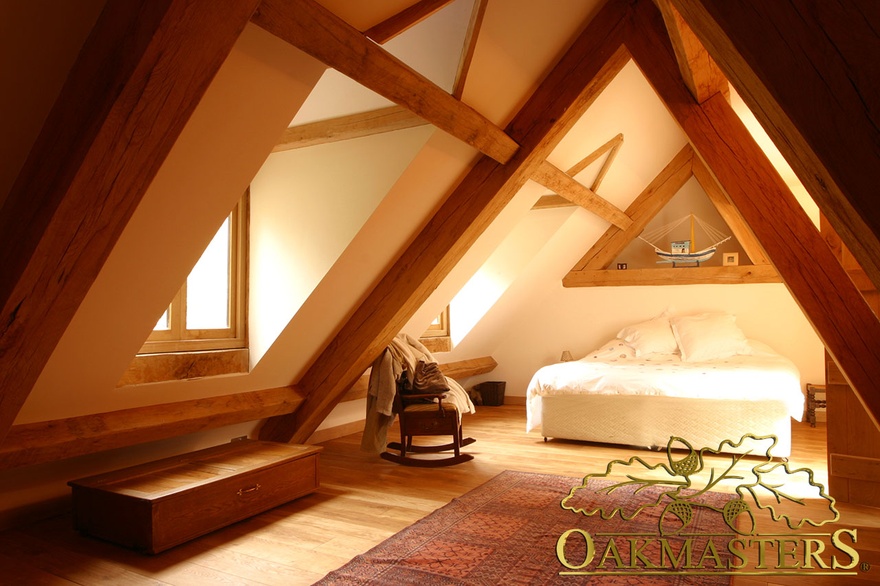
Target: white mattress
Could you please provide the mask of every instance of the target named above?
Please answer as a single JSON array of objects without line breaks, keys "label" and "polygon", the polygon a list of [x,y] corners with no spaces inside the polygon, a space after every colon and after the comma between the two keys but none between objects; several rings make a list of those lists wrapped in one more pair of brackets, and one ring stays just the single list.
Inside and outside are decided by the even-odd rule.
[{"label": "white mattress", "polygon": [[739,355],[708,362],[683,362],[678,354],[651,354],[639,357],[621,340],[615,339],[580,360],[550,365],[539,369],[532,378],[527,391],[527,431],[541,426],[541,401],[544,396],[588,394],[611,395],[638,395],[709,399],[728,399],[752,401],[778,401],[784,404],[790,417],[800,422],[804,408],[804,396],[801,389],[799,372],[793,362],[775,352],[763,343],[750,341],[753,351],[752,355]]}]

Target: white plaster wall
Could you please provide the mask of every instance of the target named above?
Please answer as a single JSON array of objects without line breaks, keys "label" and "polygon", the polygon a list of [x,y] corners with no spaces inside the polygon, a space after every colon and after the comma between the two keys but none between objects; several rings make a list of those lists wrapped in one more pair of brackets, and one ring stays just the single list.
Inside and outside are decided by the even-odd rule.
[{"label": "white plaster wall", "polygon": [[249,322],[251,364],[256,365],[370,216],[434,131],[433,126],[426,126],[304,149],[285,151],[271,155],[251,184],[251,224]]}]

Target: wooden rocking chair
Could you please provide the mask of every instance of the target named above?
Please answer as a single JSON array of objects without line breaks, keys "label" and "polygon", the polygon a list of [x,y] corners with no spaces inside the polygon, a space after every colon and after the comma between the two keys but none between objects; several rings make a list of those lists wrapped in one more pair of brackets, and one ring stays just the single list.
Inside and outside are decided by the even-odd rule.
[{"label": "wooden rocking chair", "polygon": [[[380,454],[383,459],[407,466],[434,467],[449,466],[472,460],[473,456],[469,454],[462,454],[460,448],[475,442],[474,438],[464,438],[462,432],[461,417],[455,405],[450,402],[444,402],[445,393],[402,393],[401,388],[407,385],[405,371],[394,398],[394,410],[398,416],[401,438],[401,442],[388,442],[387,449],[400,451],[399,455],[386,451]],[[436,436],[438,435],[450,435],[453,441],[439,445],[413,445],[413,436]],[[414,454],[428,454],[448,451],[453,449],[453,455],[440,458],[417,458]]]}]

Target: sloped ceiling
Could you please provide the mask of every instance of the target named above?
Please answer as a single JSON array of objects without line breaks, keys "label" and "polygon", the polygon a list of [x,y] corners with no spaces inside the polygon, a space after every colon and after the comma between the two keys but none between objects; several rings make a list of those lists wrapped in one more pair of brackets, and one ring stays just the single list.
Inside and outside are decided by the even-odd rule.
[{"label": "sloped ceiling", "polygon": [[[0,340],[0,438],[12,425],[110,410],[292,385],[306,397],[305,408],[293,416],[272,419],[262,432],[267,438],[302,440],[309,435],[382,346],[443,287],[443,278],[463,266],[478,267],[542,193],[525,177],[502,198],[495,197],[506,169],[442,131],[406,131],[413,141],[377,184],[385,185],[348,231],[346,248],[331,255],[313,291],[281,319],[288,322],[260,352],[264,357],[250,375],[150,388],[116,390],[115,381],[224,216],[262,167],[283,129],[303,111],[303,122],[324,116],[303,110],[324,73],[325,65],[250,22],[251,12],[240,2],[235,12],[209,1],[201,11],[223,15],[223,25],[207,32],[184,20],[172,26],[176,4],[154,26],[171,30],[169,44],[194,35],[212,37],[225,60],[208,59],[216,71],[200,66],[203,73],[188,96],[191,115],[163,121],[165,134],[175,139],[150,158],[133,150],[123,156],[153,164],[154,176],[139,176],[122,164],[117,169],[130,185],[124,197],[117,197],[111,181],[106,189],[66,188],[64,176],[46,189],[46,200],[28,200],[30,182],[47,154],[65,146],[38,141],[0,216],[2,228],[3,259],[15,259],[3,282],[3,328]],[[582,57],[581,68],[595,68],[587,79],[602,78],[602,68],[613,62],[607,81],[627,62],[627,55],[608,52],[626,39],[643,68],[656,46],[657,16],[651,5],[611,1],[596,18],[600,3],[560,2],[546,6],[525,0],[489,4],[461,100],[534,153],[538,145],[525,142],[540,135],[528,126],[537,119],[530,95],[553,105],[561,92],[540,85],[586,24],[610,37],[579,40],[599,52]],[[875,414],[877,399],[867,384],[880,370],[871,342],[878,340],[876,320],[837,280],[839,272],[799,275],[810,251],[789,249],[760,218],[767,202],[747,211],[749,221],[760,226],[770,254],[807,314]],[[675,117],[736,204],[746,208],[750,194],[733,193],[735,169],[724,152],[715,150],[707,128],[727,115],[722,105],[704,110],[670,80],[666,62],[647,74]],[[340,1],[325,6],[362,31],[405,7]],[[563,168],[620,130],[611,128],[591,136],[599,143],[545,152]],[[48,128],[77,128],[74,110],[64,104],[81,90],[73,85],[64,91]],[[67,235],[53,214],[82,213],[92,207],[106,214]],[[67,164],[73,173],[107,159],[107,146],[85,140],[86,155]],[[856,307],[836,319],[805,289],[818,286],[821,293]],[[347,156],[358,157],[356,150],[382,148],[373,137],[330,154],[344,172]],[[661,168],[681,145],[683,135],[668,134],[669,145],[654,152]],[[66,260],[70,245],[52,250],[50,243],[69,237],[82,244],[81,260]],[[37,205],[44,222],[20,226],[16,214]],[[623,209],[638,191],[608,189],[608,199]],[[844,238],[875,240],[873,231],[855,228],[843,232]],[[804,219],[792,208],[796,239],[806,234]],[[46,257],[56,259],[60,276],[40,269]],[[514,157],[508,167],[520,173],[531,165]],[[192,56],[170,52],[186,66],[195,62]],[[454,236],[446,236],[462,217],[470,217]],[[766,179],[773,196],[786,188]],[[550,79],[564,90],[571,76]],[[148,46],[141,50],[148,56],[168,48]],[[641,28],[627,29],[631,11]],[[409,283],[406,269],[425,277]],[[103,198],[127,211],[120,213],[105,205]],[[114,17],[139,26],[129,14]],[[111,107],[131,107],[120,97]],[[133,107],[122,119],[136,120]],[[854,344],[849,336],[857,329],[861,332]],[[33,296],[34,287],[49,293]]]}]

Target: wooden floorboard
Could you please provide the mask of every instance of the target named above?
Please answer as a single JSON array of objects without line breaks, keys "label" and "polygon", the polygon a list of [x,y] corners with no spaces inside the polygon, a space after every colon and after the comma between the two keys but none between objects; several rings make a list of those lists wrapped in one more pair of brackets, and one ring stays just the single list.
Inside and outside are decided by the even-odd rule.
[{"label": "wooden floorboard", "polygon": [[[526,434],[524,406],[478,407],[478,413],[465,418],[465,432],[478,441],[464,449],[475,456],[473,461],[447,468],[427,469],[403,467],[359,451],[360,433],[325,442],[320,464],[321,488],[313,494],[155,556],[147,556],[75,533],[69,514],[0,533],[0,584],[94,585],[145,584],[183,586],[206,584],[285,585],[312,584],[322,576],[462,494],[508,469],[581,477],[589,473],[601,472],[609,461],[639,455],[650,461],[663,461],[666,453],[555,440],[545,443],[538,433]],[[791,467],[806,467],[814,470],[817,482],[827,483],[825,427],[821,422],[815,429],[804,423],[794,423]],[[880,521],[877,509],[840,505],[843,527],[859,526],[862,559],[877,566],[868,575],[880,575]],[[739,586],[786,584],[786,578],[735,577],[733,583]],[[840,578],[810,579],[789,577],[789,584],[844,584]],[[859,585],[870,581],[852,580]]]}]

